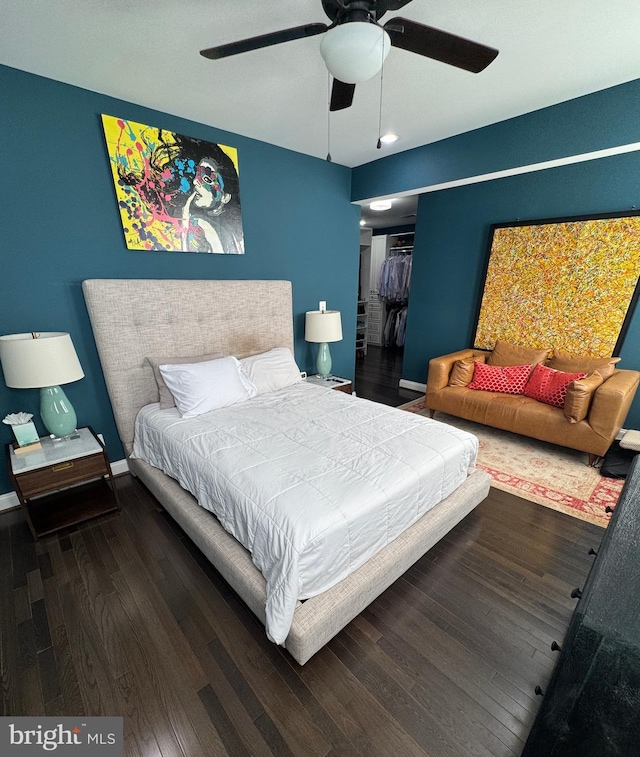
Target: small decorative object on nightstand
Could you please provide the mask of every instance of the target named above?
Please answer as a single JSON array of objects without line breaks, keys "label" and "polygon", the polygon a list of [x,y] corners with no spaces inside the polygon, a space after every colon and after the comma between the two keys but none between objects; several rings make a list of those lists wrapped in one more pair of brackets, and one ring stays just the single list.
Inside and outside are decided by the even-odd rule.
[{"label": "small decorative object on nightstand", "polygon": [[56,440],[46,437],[40,439],[41,449],[16,455],[13,444],[6,444],[7,461],[10,478],[26,516],[27,522],[35,539],[94,517],[119,509],[116,490],[107,453],[103,443],[91,428],[80,428],[78,432],[78,437],[70,440]]},{"label": "small decorative object on nightstand", "polygon": [[323,376],[315,374],[306,377],[306,382],[322,387],[339,391],[349,394],[352,394],[353,390],[353,385],[351,380],[334,376]]},{"label": "small decorative object on nightstand", "polygon": [[14,448],[17,454],[41,448],[38,433],[34,424],[31,420],[32,414],[20,412],[8,414],[3,420],[3,423],[10,426],[13,432],[18,445]]}]

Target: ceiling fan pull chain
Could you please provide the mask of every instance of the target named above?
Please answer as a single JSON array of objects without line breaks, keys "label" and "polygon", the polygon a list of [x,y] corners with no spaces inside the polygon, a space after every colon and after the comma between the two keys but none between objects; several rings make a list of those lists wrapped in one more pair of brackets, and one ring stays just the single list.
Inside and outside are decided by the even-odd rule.
[{"label": "ceiling fan pull chain", "polygon": [[332,159],[330,150],[331,140],[330,123],[331,111],[330,107],[331,95],[331,75],[327,70],[328,92],[328,96],[327,125],[327,142],[328,150],[326,158],[326,162],[332,162]]},{"label": "ceiling fan pull chain", "polygon": [[380,87],[379,110],[378,139],[376,149],[381,149],[382,145],[381,138],[382,132],[381,128],[382,112],[383,87],[384,65],[385,60],[384,49],[384,41],[382,47],[382,62],[380,72]]}]

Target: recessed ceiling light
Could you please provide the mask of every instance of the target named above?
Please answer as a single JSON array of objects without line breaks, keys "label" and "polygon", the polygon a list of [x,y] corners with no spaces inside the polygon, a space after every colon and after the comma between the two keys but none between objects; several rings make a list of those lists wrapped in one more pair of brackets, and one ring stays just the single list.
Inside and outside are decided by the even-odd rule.
[{"label": "recessed ceiling light", "polygon": [[374,211],[385,211],[391,209],[392,205],[392,200],[381,200],[379,201],[375,201],[370,203],[369,208]]},{"label": "recessed ceiling light", "polygon": [[388,134],[385,134],[380,137],[380,141],[385,144],[391,144],[395,142],[399,139],[398,135],[390,133],[386,133]]},{"label": "recessed ceiling light", "polygon": [[366,221],[363,219],[361,219],[360,222],[360,226],[364,226],[366,225]]}]

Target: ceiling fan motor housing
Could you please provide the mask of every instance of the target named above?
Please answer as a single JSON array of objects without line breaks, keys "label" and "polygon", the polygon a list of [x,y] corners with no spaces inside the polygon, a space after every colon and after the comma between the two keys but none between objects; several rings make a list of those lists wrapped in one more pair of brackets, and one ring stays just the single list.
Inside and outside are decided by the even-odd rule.
[{"label": "ceiling fan motor housing", "polygon": [[412,0],[322,0],[323,9],[332,22],[339,24],[347,21],[376,22],[389,10],[398,10]]}]

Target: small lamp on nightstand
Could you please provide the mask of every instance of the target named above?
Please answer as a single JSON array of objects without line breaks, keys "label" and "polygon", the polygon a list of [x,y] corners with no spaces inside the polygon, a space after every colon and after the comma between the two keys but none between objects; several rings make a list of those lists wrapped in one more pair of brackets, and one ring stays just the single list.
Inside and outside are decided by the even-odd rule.
[{"label": "small lamp on nightstand", "polygon": [[316,367],[318,374],[323,377],[327,377],[331,371],[332,362],[328,343],[342,340],[341,316],[339,311],[326,310],[326,302],[320,302],[320,309],[316,311],[307,311],[305,317],[305,341],[319,344]]},{"label": "small lamp on nightstand", "polygon": [[11,388],[39,388],[41,400],[41,416],[44,424],[49,433],[57,437],[65,437],[71,435],[76,430],[77,420],[75,411],[60,385],[70,383],[83,378],[84,374],[69,334],[60,332],[14,334],[0,337],[0,357],[6,385]]}]

